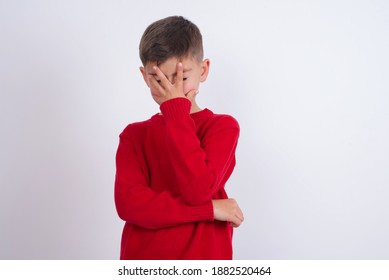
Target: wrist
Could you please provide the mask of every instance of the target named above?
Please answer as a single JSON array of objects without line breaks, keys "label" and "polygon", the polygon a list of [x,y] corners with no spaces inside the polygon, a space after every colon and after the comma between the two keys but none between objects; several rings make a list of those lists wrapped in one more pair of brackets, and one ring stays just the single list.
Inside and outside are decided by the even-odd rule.
[{"label": "wrist", "polygon": [[192,105],[190,101],[187,98],[183,97],[176,97],[178,98],[173,98],[165,101],[161,103],[160,108],[162,115],[168,119],[168,120],[173,119],[178,119],[189,115],[191,111],[191,107]]}]

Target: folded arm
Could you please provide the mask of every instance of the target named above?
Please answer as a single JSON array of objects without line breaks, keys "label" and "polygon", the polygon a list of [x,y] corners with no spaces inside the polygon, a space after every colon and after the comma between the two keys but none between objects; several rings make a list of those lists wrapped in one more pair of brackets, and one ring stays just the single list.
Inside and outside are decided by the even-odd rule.
[{"label": "folded arm", "polygon": [[154,229],[172,226],[188,222],[206,221],[210,221],[214,220],[212,200],[204,201],[204,203],[193,206],[186,203],[182,197],[173,196],[169,191],[158,193],[152,190],[148,185],[146,177],[142,170],[140,163],[130,137],[122,134],[120,138],[120,141],[116,157],[115,199],[116,208],[120,218],[127,222],[146,228]]}]

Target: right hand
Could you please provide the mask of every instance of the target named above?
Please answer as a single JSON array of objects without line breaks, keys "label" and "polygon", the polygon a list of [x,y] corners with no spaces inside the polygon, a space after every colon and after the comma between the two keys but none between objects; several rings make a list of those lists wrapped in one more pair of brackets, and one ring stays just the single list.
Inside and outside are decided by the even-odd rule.
[{"label": "right hand", "polygon": [[239,206],[235,200],[231,198],[229,199],[212,200],[214,212],[214,219],[216,220],[229,222],[233,227],[239,227],[243,221],[244,217],[242,212]]},{"label": "right hand", "polygon": [[176,78],[174,83],[170,82],[165,75],[157,65],[153,66],[153,71],[154,69],[155,74],[150,80],[152,91],[159,93],[159,98],[158,103],[160,104],[168,100],[179,97],[188,98],[192,102],[193,98],[198,92],[198,90],[192,90],[184,94],[184,90],[183,83],[184,85],[183,70],[183,66],[181,61],[176,66]]}]

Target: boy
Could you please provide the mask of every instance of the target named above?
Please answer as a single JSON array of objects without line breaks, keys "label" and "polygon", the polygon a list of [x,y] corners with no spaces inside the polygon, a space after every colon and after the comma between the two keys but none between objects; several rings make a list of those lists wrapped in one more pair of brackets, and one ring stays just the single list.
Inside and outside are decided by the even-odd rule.
[{"label": "boy", "polygon": [[116,159],[115,202],[119,217],[126,222],[123,230],[120,259],[232,259],[232,227],[238,227],[243,220],[243,215],[235,200],[229,199],[223,187],[231,174],[235,165],[235,151],[239,134],[239,126],[235,119],[227,115],[218,115],[207,109],[200,109],[195,100],[200,83],[206,80],[210,64],[208,59],[203,60],[202,36],[196,25],[182,17],[174,16],[154,22],[145,30],[140,43],[140,57],[143,64],[140,70],[154,100],[160,107],[161,113],[153,115],[149,120],[128,125],[121,134]]}]

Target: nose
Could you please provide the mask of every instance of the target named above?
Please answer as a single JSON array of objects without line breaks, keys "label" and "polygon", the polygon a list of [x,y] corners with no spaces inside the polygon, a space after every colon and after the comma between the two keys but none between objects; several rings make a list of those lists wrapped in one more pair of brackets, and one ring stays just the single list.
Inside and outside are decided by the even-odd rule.
[{"label": "nose", "polygon": [[176,76],[175,75],[173,76],[167,77],[167,78],[171,84],[174,84],[176,80]]}]

